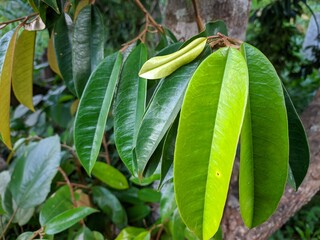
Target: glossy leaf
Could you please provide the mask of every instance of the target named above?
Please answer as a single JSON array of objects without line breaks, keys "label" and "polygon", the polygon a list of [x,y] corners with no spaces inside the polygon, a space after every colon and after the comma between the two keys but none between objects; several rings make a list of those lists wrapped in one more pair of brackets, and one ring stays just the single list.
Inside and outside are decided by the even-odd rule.
[{"label": "glossy leaf", "polygon": [[117,227],[121,229],[122,228],[127,225],[127,215],[125,211],[120,202],[114,194],[107,189],[102,187],[94,187],[92,188],[93,198],[94,201],[101,210],[111,218],[112,222],[116,224]]},{"label": "glossy leaf", "polygon": [[19,37],[16,44],[16,48],[14,56],[13,68],[14,70],[12,73],[12,85],[14,93],[19,102],[34,112],[33,99],[33,64],[34,58],[35,44],[36,32],[32,31],[32,32],[24,30]]},{"label": "glossy leaf", "polygon": [[186,227],[181,218],[179,212],[177,208],[174,212],[173,216],[172,225],[172,235],[173,239],[185,239],[184,234],[184,230],[185,232]]},{"label": "glossy leaf", "polygon": [[51,182],[53,178],[57,173],[60,162],[60,144],[59,137],[55,136],[41,140],[35,147],[30,150],[25,159],[23,158],[18,161],[12,173],[11,180],[9,186],[12,196],[16,203],[17,207],[22,208],[30,208],[38,205],[44,201],[50,190]]},{"label": "glossy leaf", "polygon": [[45,225],[45,233],[50,235],[58,233],[63,231],[67,229],[86,217],[87,216],[98,211],[94,209],[87,207],[79,207],[69,210],[68,210],[53,218]]},{"label": "glossy leaf", "polygon": [[150,207],[145,205],[135,205],[135,206],[127,208],[126,210],[128,215],[128,218],[130,222],[135,222],[143,219],[149,215],[151,211]]},{"label": "glossy leaf", "polygon": [[63,80],[64,80],[66,85],[70,91],[74,94],[75,94],[75,89],[73,76],[72,65],[72,48],[71,41],[69,37],[69,33],[68,26],[67,26],[65,13],[62,13],[56,22],[54,28],[54,46],[58,64]]},{"label": "glossy leaf", "polygon": [[85,226],[82,229],[74,239],[75,240],[87,240],[85,239],[92,240],[105,240],[105,239],[101,233],[95,231],[91,231],[90,229]]},{"label": "glossy leaf", "polygon": [[176,142],[174,166],[174,184],[177,204],[182,218],[186,225],[202,239],[208,239],[214,235],[219,227],[225,204],[235,155],[245,110],[248,93],[248,73],[245,61],[240,52],[232,48],[222,48],[212,54],[203,61],[195,72],[188,86],[180,114],[180,120]]},{"label": "glossy leaf", "polygon": [[168,76],[182,66],[192,61],[202,52],[205,47],[207,39],[203,37],[202,38],[198,38],[193,41],[185,47],[176,52],[172,53],[168,55],[154,57],[148,60],[142,67],[139,73],[139,76],[148,79],[159,79]]},{"label": "glossy leaf", "polygon": [[161,193],[160,192],[150,188],[143,188],[139,190],[138,195],[139,199],[145,202],[151,202],[153,203],[160,202],[161,197]]},{"label": "glossy leaf", "polygon": [[161,172],[160,187],[169,179],[173,179],[173,175],[169,176],[169,175],[173,173],[172,171],[173,165],[174,154],[176,138],[178,125],[179,123],[179,117],[177,117],[173,124],[171,126],[165,138],[165,139],[162,152],[161,167]]},{"label": "glossy leaf", "polygon": [[297,112],[296,111],[294,106],[287,91],[283,85],[283,90],[284,94],[287,113],[288,117],[289,137],[289,163],[295,184],[296,191],[301,184],[306,175],[309,166],[310,156],[309,147],[307,137],[303,125]]},{"label": "glossy leaf", "polygon": [[150,240],[151,236],[151,233],[148,231],[146,231],[139,234],[139,235],[134,238],[134,240]]},{"label": "glossy leaf", "polygon": [[281,82],[273,66],[263,54],[257,49],[246,43],[241,46],[242,55],[246,58],[249,74],[249,95],[245,118],[241,135],[239,186],[240,204],[241,213],[245,224],[249,227],[253,227],[258,225],[267,220],[276,209],[284,190],[288,173],[289,148],[288,133],[288,122],[285,104]]},{"label": "glossy leaf", "polygon": [[162,192],[160,203],[160,212],[161,220],[163,223],[168,221],[168,220],[171,216],[177,207],[175,198],[174,189],[173,183],[169,183],[165,185]]},{"label": "glossy leaf", "polygon": [[78,111],[75,118],[74,136],[75,142],[75,148],[81,163],[89,175],[93,167],[99,154],[108,115],[116,85],[118,80],[120,71],[122,58],[121,53],[116,53],[105,58],[92,74],[85,89],[79,104]]},{"label": "glossy leaf", "polygon": [[11,87],[11,82],[13,66],[13,61],[16,42],[17,35],[19,30],[19,26],[15,31],[10,31],[3,36],[0,41],[0,69],[1,67],[0,75],[1,73],[0,80],[0,131],[3,143],[10,149],[12,149],[10,134],[10,109]]},{"label": "glossy leaf", "polygon": [[130,227],[126,227],[121,231],[115,240],[134,240],[135,237],[144,232],[146,232],[147,231],[143,228]]},{"label": "glossy leaf", "polygon": [[131,51],[122,69],[121,76],[117,92],[117,94],[114,106],[114,126],[116,146],[121,159],[132,174],[133,172],[133,149],[136,143],[136,138],[145,108],[147,83],[145,79],[138,77],[138,71],[147,58],[147,50],[144,44],[141,43]]},{"label": "glossy leaf", "polygon": [[101,162],[96,162],[93,169],[92,170],[92,174],[97,178],[109,186],[113,188],[121,190],[122,189],[127,189],[129,186],[127,181],[124,175],[117,169],[105,163]]},{"label": "glossy leaf", "polygon": [[91,73],[97,66],[103,58],[104,52],[104,28],[103,21],[99,12],[99,10],[91,5],[88,5],[82,9],[77,18],[75,24],[73,34],[73,42],[72,46],[73,50],[72,52],[73,56],[72,61],[73,59],[72,67],[73,65],[73,73],[77,95],[81,97],[83,91]]},{"label": "glossy leaf", "polygon": [[73,204],[71,200],[71,196],[69,187],[68,186],[64,186],[60,188],[48,199],[46,201],[42,207],[40,212],[39,219],[41,226],[45,226],[50,220],[62,213],[73,208]]},{"label": "glossy leaf", "polygon": [[52,8],[57,14],[60,14],[60,12],[57,2],[57,0],[40,0],[42,1]]},{"label": "glossy leaf", "polygon": [[49,65],[52,71],[54,72],[62,78],[62,76],[60,70],[58,66],[57,58],[54,46],[54,38],[55,37],[51,36],[48,42],[47,55]]},{"label": "glossy leaf", "polygon": [[173,122],[180,110],[185,92],[190,79],[191,79],[192,75],[204,58],[210,53],[210,49],[206,49],[195,61],[182,67],[172,74],[164,79],[161,80],[146,111],[139,129],[135,151],[137,156],[138,166],[138,172],[143,173],[149,159],[155,150],[168,129]]}]

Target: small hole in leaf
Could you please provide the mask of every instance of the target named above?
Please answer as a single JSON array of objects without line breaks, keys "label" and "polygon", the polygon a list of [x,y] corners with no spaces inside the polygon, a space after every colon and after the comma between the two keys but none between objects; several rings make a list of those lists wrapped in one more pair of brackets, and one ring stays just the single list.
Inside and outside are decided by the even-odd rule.
[{"label": "small hole in leaf", "polygon": [[218,177],[220,177],[220,172],[218,170],[216,173],[217,178]]}]

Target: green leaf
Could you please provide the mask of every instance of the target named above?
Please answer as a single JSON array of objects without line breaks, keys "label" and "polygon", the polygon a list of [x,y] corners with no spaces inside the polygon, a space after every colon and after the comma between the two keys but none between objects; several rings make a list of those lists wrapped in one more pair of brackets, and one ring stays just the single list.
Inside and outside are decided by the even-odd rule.
[{"label": "green leaf", "polygon": [[296,191],[298,189],[307,173],[308,167],[309,167],[310,155],[309,147],[307,137],[302,123],[297,112],[296,111],[294,106],[287,91],[282,84],[284,94],[287,113],[288,117],[289,135],[289,164],[294,179]]},{"label": "green leaf", "polygon": [[44,201],[50,190],[51,183],[53,178],[56,174],[60,163],[60,142],[58,136],[54,136],[42,140],[27,154],[26,158],[23,158],[18,161],[12,173],[11,180],[8,186],[10,190],[18,208],[30,208],[38,205]]},{"label": "green leaf", "polygon": [[98,156],[100,151],[103,136],[109,111],[118,79],[121,66],[122,57],[121,53],[115,53],[105,58],[92,74],[85,89],[79,104],[78,111],[75,118],[74,136],[75,142],[75,148],[81,163],[86,170],[88,174],[90,174]]},{"label": "green leaf", "polygon": [[14,70],[12,73],[12,87],[15,95],[19,102],[34,112],[33,99],[33,67],[35,46],[36,32],[34,31],[30,31],[24,30],[19,37],[16,44],[16,48],[14,56],[13,68]]},{"label": "green leaf", "polygon": [[161,193],[160,192],[150,188],[143,188],[139,190],[138,195],[139,199],[145,202],[156,203],[156,202],[160,202],[161,197]]},{"label": "green leaf", "polygon": [[239,187],[240,205],[241,214],[245,224],[249,227],[253,227],[258,225],[267,220],[277,207],[284,190],[288,174],[289,147],[288,132],[288,123],[284,97],[281,82],[273,66],[268,60],[259,50],[248,44],[244,43],[241,47],[242,54],[246,58],[249,74],[249,94],[245,118],[241,135]]},{"label": "green leaf", "polygon": [[173,178],[173,176],[169,176],[170,174],[170,170],[173,166],[174,153],[176,140],[177,132],[179,121],[179,117],[177,117],[173,124],[171,126],[166,135],[164,144],[162,152],[161,167],[161,171],[160,188],[168,179]]},{"label": "green leaf", "polygon": [[149,206],[143,205],[135,205],[135,206],[127,208],[126,210],[128,215],[128,218],[130,222],[135,222],[143,219],[150,214],[151,210]]},{"label": "green leaf", "polygon": [[139,235],[134,238],[134,240],[150,240],[151,236],[150,232],[148,231],[146,231],[139,234]]},{"label": "green leaf", "polygon": [[125,228],[119,233],[119,234],[115,240],[134,240],[135,237],[142,233],[146,232],[147,231],[143,228],[129,227]]},{"label": "green leaf", "polygon": [[116,224],[117,227],[121,229],[122,228],[127,225],[127,216],[125,211],[117,197],[107,189],[102,187],[93,187],[92,189],[93,199],[94,201],[101,210],[106,214],[111,217],[112,222]]},{"label": "green leaf", "polygon": [[51,69],[54,72],[61,78],[62,78],[62,76],[58,65],[57,58],[54,46],[54,38],[55,37],[51,36],[48,42],[47,53],[48,62]]},{"label": "green leaf", "polygon": [[10,134],[10,110],[11,88],[11,81],[13,66],[13,61],[16,42],[17,35],[19,30],[19,27],[14,30],[10,31],[3,36],[0,40],[0,70],[1,68],[0,75],[1,73],[0,80],[0,132],[2,139],[3,143],[10,149],[12,149]]},{"label": "green leaf", "polygon": [[167,222],[177,207],[176,204],[175,196],[174,191],[174,187],[173,183],[169,183],[164,186],[164,190],[162,192],[160,203],[160,211],[161,221],[162,223]]},{"label": "green leaf", "polygon": [[65,82],[66,85],[71,92],[75,95],[75,88],[73,76],[72,65],[72,46],[71,41],[69,37],[69,30],[66,21],[66,16],[69,16],[64,13],[60,15],[60,16],[56,22],[54,28],[53,37],[54,35],[54,45],[58,64],[62,77]]},{"label": "green leaf", "polygon": [[34,233],[32,232],[25,232],[21,234],[20,234],[16,240],[29,240],[34,239],[33,236]]},{"label": "green leaf", "polygon": [[50,235],[58,233],[63,231],[67,229],[86,217],[87,216],[95,212],[97,212],[97,210],[92,208],[86,207],[79,207],[77,208],[71,209],[66,211],[51,219],[45,226],[45,233]]},{"label": "green leaf", "polygon": [[154,173],[154,174],[148,177],[145,177],[141,179],[142,178],[132,176],[129,180],[137,185],[142,186],[147,186],[158,180],[160,180],[160,174],[156,173]]},{"label": "green leaf", "polygon": [[181,218],[179,212],[177,208],[174,212],[173,216],[172,225],[172,235],[173,239],[185,239],[184,236],[184,234],[186,227]]},{"label": "green leaf", "polygon": [[124,175],[117,169],[105,163],[101,162],[96,162],[93,169],[92,170],[92,174],[101,181],[113,188],[121,190],[122,189],[127,189],[129,186],[127,181]]},{"label": "green leaf", "polygon": [[101,233],[94,231],[92,231],[88,228],[84,226],[74,239],[75,240],[103,240],[105,239]]},{"label": "green leaf", "polygon": [[92,5],[88,5],[81,10],[76,20],[73,33],[73,42],[72,46],[73,50],[72,52],[73,56],[72,61],[73,59],[72,67],[73,65],[73,74],[75,82],[75,86],[78,97],[81,97],[83,91],[92,71],[96,68],[103,58],[104,52],[104,28],[103,21],[100,14],[98,9]]},{"label": "green leaf", "polygon": [[137,155],[138,165],[138,172],[143,173],[149,159],[155,150],[168,129],[173,122],[180,110],[185,92],[190,79],[191,79],[192,75],[204,58],[210,53],[210,49],[208,47],[199,57],[197,60],[182,67],[169,76],[161,80],[157,88],[147,109],[140,126],[137,138],[137,142],[135,150]]},{"label": "green leaf", "polygon": [[141,121],[145,108],[147,83],[145,79],[138,77],[138,71],[147,58],[147,50],[144,44],[141,43],[136,47],[133,50],[129,55],[123,67],[114,106],[114,126],[116,146],[121,159],[130,171],[133,174],[133,149],[135,145],[136,138]]},{"label": "green leaf", "polygon": [[148,60],[142,67],[139,73],[139,76],[144,78],[151,79],[159,79],[168,76],[182,66],[192,61],[202,52],[206,45],[207,39],[203,37],[196,39],[186,46],[178,51],[167,55],[154,57]]},{"label": "green leaf", "polygon": [[52,8],[57,14],[60,14],[60,11],[56,0],[40,0],[42,1]]},{"label": "green leaf", "polygon": [[73,208],[73,204],[71,200],[71,196],[69,187],[68,186],[64,186],[60,188],[48,199],[46,201],[42,207],[40,212],[39,219],[41,226],[45,226],[51,219],[64,212]]},{"label": "green leaf", "polygon": [[177,204],[182,218],[186,225],[202,239],[208,239],[214,235],[219,227],[227,195],[236,150],[245,111],[248,93],[248,73],[245,61],[240,52],[232,48],[222,48],[212,54],[203,61],[195,72],[188,86],[180,114],[180,120],[176,142],[174,166],[174,182]]}]

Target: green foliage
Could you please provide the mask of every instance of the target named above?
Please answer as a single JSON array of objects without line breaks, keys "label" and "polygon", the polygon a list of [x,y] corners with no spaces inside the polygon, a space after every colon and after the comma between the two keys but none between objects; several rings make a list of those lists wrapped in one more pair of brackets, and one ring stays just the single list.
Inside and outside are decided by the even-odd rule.
[{"label": "green foliage", "polygon": [[[0,131],[3,143],[11,149],[11,138],[14,143],[12,151],[5,156],[7,169],[0,173],[0,238],[25,239],[44,236],[50,239],[149,239],[161,237],[165,239],[221,239],[220,223],[225,205],[234,161],[240,141],[240,206],[243,219],[248,227],[255,227],[272,215],[279,201],[286,183],[290,164],[290,183],[297,189],[305,176],[309,161],[308,144],[299,118],[274,68],[265,56],[253,46],[228,37],[218,32],[227,33],[226,25],[220,21],[207,23],[204,31],[183,43],[179,42],[169,30],[160,26],[147,13],[145,27],[137,37],[112,53],[110,40],[121,39],[117,34],[133,30],[119,30],[120,25],[102,23],[115,23],[115,19],[103,16],[112,8],[117,14],[121,7],[130,8],[131,4],[120,1],[76,1],[30,0],[28,9],[33,9],[36,13],[27,17],[17,28],[4,34],[0,40],[1,91],[0,98]],[[40,93],[32,98],[31,74],[38,66],[33,66],[34,36],[21,44],[29,30],[38,31],[45,25],[47,34],[41,41],[48,42],[48,64],[58,75],[45,75],[45,80],[39,80],[42,70],[36,72],[34,86],[40,87]],[[11,84],[19,101],[36,112],[30,111],[22,105],[10,107]],[[28,75],[28,82],[20,83],[24,73]],[[134,29],[141,28],[137,21],[133,21]],[[121,23],[127,22],[123,15]],[[156,55],[148,60],[148,55]]]}]

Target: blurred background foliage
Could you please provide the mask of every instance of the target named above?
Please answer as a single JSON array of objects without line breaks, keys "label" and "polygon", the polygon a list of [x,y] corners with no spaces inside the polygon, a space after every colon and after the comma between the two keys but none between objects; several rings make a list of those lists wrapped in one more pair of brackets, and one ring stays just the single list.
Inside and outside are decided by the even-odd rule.
[{"label": "blurred background foliage", "polygon": [[[320,73],[319,48],[314,48],[314,60],[307,59],[303,53],[303,43],[307,28],[313,12],[320,12],[319,0],[253,0],[247,35],[247,41],[256,46],[270,59],[290,93],[297,108],[300,112],[308,105],[320,85]],[[73,145],[72,137],[74,114],[77,101],[68,91],[60,78],[51,71],[48,65],[46,54],[47,44],[49,36],[48,31],[43,31],[37,34],[36,46],[34,80],[34,100],[37,111],[32,113],[12,99],[13,106],[11,126],[15,142],[22,136],[36,136],[47,137],[59,132],[62,142],[71,146]],[[111,190],[110,196],[116,196],[127,211],[128,220],[132,226],[142,227],[151,226],[159,217],[159,206],[162,218],[172,215],[175,208],[171,185],[164,189],[161,198],[156,191],[152,191],[153,178],[141,185],[134,184],[136,179],[131,179],[130,188],[125,191]],[[144,14],[134,5],[133,1],[123,0],[96,0],[97,5],[100,9],[104,17],[106,37],[105,48],[105,55],[115,51],[138,34],[144,23]],[[320,197],[316,196],[313,201],[298,213],[281,229],[271,239],[320,239]],[[26,0],[2,1],[0,3],[0,22],[6,21],[30,14],[32,10]],[[106,212],[96,214],[91,218],[92,228],[113,237],[115,225],[112,224],[112,211],[107,208]],[[64,155],[61,167],[68,173],[72,182],[86,183],[89,187],[98,181],[87,178],[82,179],[77,166],[71,161],[72,157],[68,151],[64,151]],[[112,120],[108,120],[106,132],[106,146],[111,158],[112,165],[128,176],[128,172],[119,159],[114,143]],[[156,19],[160,23],[161,17],[159,5],[162,1],[145,1],[143,3]],[[0,30],[0,35],[14,28],[16,24],[11,24]],[[2,153],[4,160],[9,156],[5,149]],[[101,224],[95,225],[94,217],[100,219]],[[139,194],[144,189],[150,189],[149,193]],[[110,229],[104,229],[105,224],[110,224]],[[35,223],[31,221],[30,224],[33,229]],[[61,176],[56,179],[55,183],[61,180]],[[170,223],[163,228],[171,228]],[[66,239],[63,233],[60,237]],[[149,195],[149,199],[142,198]]]}]

